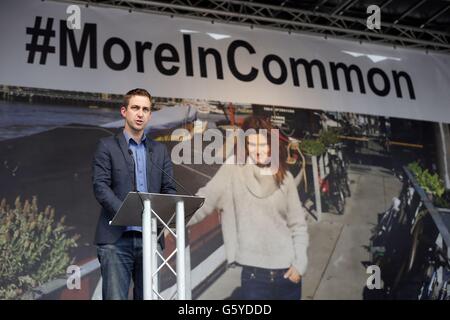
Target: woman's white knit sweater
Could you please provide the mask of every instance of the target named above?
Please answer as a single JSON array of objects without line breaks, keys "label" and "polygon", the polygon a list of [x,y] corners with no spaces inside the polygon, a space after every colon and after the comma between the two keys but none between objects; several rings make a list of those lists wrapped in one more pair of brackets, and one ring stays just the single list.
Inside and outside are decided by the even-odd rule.
[{"label": "woman's white knit sweater", "polygon": [[194,215],[188,224],[191,225],[201,221],[216,208],[221,210],[221,223],[228,263],[236,262],[240,264],[270,269],[289,268],[292,264],[301,275],[305,274],[307,266],[307,250],[309,239],[305,217],[305,211],[300,202],[293,176],[288,172],[280,188],[276,184],[273,176],[261,174],[261,169],[253,164],[238,165],[234,164],[224,164],[206,186],[198,190],[197,195],[205,197],[205,203]]}]

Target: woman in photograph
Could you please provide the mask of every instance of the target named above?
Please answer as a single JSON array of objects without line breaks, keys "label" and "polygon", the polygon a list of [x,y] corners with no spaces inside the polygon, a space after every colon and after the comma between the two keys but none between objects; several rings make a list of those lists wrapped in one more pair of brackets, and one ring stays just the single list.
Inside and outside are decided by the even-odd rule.
[{"label": "woman in photograph", "polygon": [[245,160],[240,164],[227,164],[236,162],[229,158],[220,168],[206,186],[198,190],[197,195],[205,197],[205,203],[194,215],[187,225],[192,225],[201,221],[216,209],[221,212],[221,223],[228,264],[236,264],[242,267],[241,284],[238,295],[232,295],[232,299],[262,299],[299,300],[301,296],[301,280],[307,268],[307,250],[309,238],[305,218],[305,211],[301,204],[293,176],[287,169],[286,159],[287,155],[286,146],[280,141],[278,145],[279,164],[275,170],[270,167],[272,151],[271,146],[272,125],[264,118],[252,116],[244,121],[242,128],[247,133],[250,128],[255,130],[245,138]]}]

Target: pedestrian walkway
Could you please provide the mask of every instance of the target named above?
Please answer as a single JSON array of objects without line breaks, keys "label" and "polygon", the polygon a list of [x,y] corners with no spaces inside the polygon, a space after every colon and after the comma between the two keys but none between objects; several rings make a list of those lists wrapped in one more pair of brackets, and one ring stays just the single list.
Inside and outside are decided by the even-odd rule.
[{"label": "pedestrian walkway", "polygon": [[[377,220],[377,213],[384,211],[391,204],[391,199],[399,193],[401,186],[400,181],[387,170],[379,167],[356,165],[352,165],[349,171],[350,186],[352,195],[347,201],[345,213],[341,216],[326,213],[322,215],[322,220],[318,222],[309,219],[310,246],[308,250],[309,264],[308,272],[303,279],[302,299],[310,300],[325,299],[362,299],[362,292],[368,277],[363,262],[369,260],[368,246],[372,228]],[[229,296],[240,283],[240,268],[229,268],[217,281],[201,294],[198,299],[223,299]]]}]

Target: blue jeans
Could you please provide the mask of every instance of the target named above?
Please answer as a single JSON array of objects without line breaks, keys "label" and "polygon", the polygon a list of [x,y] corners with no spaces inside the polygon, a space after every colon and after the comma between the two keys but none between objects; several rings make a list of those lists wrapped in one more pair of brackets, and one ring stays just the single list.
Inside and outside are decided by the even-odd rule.
[{"label": "blue jeans", "polygon": [[283,277],[285,273],[289,269],[267,269],[247,266],[243,266],[241,276],[241,287],[239,295],[239,298],[245,300],[301,300],[301,282],[297,284]]},{"label": "blue jeans", "polygon": [[121,237],[113,244],[102,244],[97,246],[98,258],[101,266],[102,284],[102,296],[104,300],[127,300],[131,281],[132,278],[134,284],[133,295],[134,300],[142,300],[143,296],[142,242],[142,233],[135,231],[128,231],[123,233]]}]

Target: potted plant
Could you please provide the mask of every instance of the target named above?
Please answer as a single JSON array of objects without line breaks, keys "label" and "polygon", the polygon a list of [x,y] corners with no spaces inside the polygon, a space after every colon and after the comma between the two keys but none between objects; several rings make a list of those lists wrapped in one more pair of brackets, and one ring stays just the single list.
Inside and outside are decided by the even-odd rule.
[{"label": "potted plant", "polygon": [[428,169],[423,169],[416,161],[408,165],[408,169],[412,172],[416,179],[418,184],[420,185],[427,194],[430,200],[434,202],[438,201],[443,205],[443,199],[441,199],[445,192],[445,187],[442,181],[436,173],[430,173]]}]

